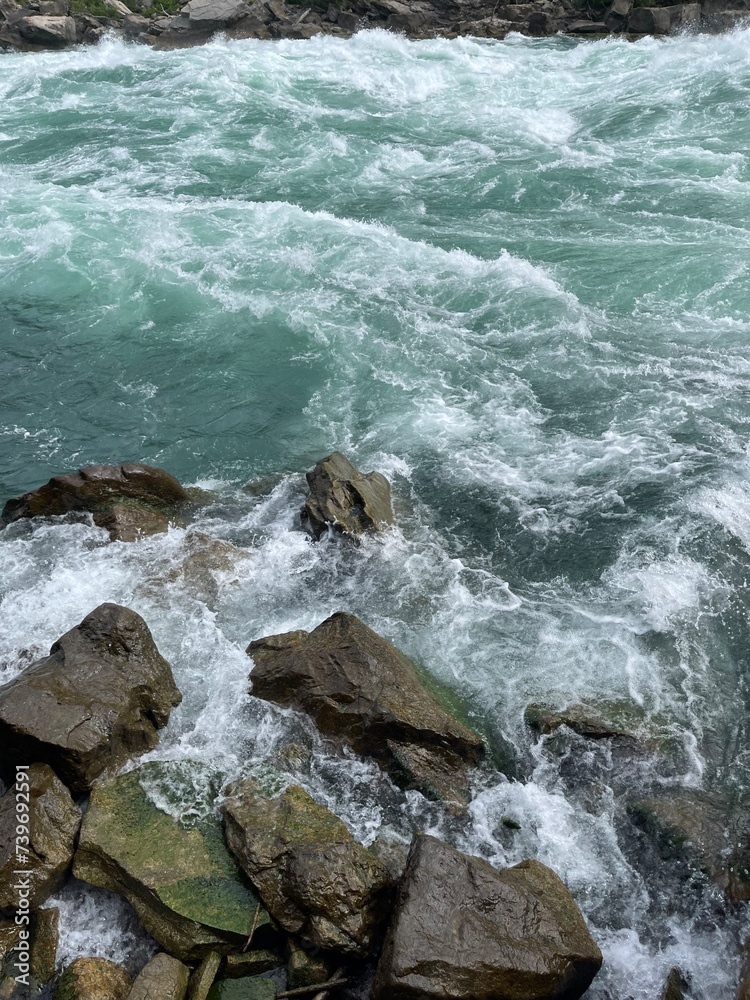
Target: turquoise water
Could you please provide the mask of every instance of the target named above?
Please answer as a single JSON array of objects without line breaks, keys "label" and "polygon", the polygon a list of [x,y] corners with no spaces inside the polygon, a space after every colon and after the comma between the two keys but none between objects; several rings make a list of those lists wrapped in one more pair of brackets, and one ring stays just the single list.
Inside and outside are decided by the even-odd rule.
[{"label": "turquoise water", "polygon": [[[0,497],[16,495],[59,471],[95,462],[143,460],[216,491],[217,501],[200,516],[200,531],[238,547],[203,574],[195,571],[196,533],[179,529],[135,546],[104,546],[99,528],[69,523],[6,533],[0,545],[0,662],[7,677],[105,598],[128,604],[146,616],[186,695],[156,754],[177,761],[190,758],[225,776],[272,761],[289,734],[311,746],[312,762],[299,780],[339,811],[366,843],[384,826],[406,840],[413,826],[427,827],[502,865],[535,855],[561,872],[584,909],[607,960],[592,994],[597,1000],[654,997],[670,964],[692,971],[701,999],[732,997],[745,914],[725,918],[706,886],[683,902],[639,866],[623,839],[620,793],[604,760],[596,793],[567,779],[564,761],[530,743],[522,713],[530,701],[617,703],[680,750],[664,772],[637,774],[634,785],[720,789],[742,802],[747,791],[747,572],[750,541],[750,31],[721,36],[590,43],[526,39],[411,42],[382,32],[290,43],[221,43],[170,54],[108,41],[93,49],[0,58]],[[484,731],[514,744],[522,783],[500,780],[478,789],[468,826],[455,826],[417,797],[397,794],[367,766],[333,760],[308,726],[246,696],[246,642],[269,632],[314,625],[340,607],[354,611],[467,696]],[[334,447],[393,478],[400,530],[358,548],[311,544],[296,528],[306,469]],[[95,935],[91,907],[115,906],[89,895],[77,924],[73,896],[66,901],[68,953],[125,947],[104,918]],[[500,830],[508,813],[522,824],[514,838]],[[247,480],[267,481],[257,496],[238,489]],[[190,787],[181,806],[192,809],[202,793]]]}]

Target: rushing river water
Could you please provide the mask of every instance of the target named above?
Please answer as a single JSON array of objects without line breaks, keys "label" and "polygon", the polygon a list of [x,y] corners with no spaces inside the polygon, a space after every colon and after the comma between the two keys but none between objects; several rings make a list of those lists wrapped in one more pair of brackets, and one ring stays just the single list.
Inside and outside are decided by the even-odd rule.
[{"label": "rushing river water", "polygon": [[[152,793],[174,811],[209,808],[211,780],[287,759],[294,774],[369,844],[383,825],[405,841],[414,827],[428,828],[502,866],[534,855],[555,868],[574,892],[606,957],[592,998],[655,1000],[671,964],[692,973],[701,1000],[732,998],[745,915],[724,916],[707,884],[683,891],[638,862],[622,819],[623,786],[606,751],[535,744],[522,721],[528,703],[617,705],[670,759],[634,769],[627,789],[709,788],[743,800],[748,781],[748,550],[750,546],[750,31],[722,36],[577,43],[564,39],[418,42],[376,31],[337,41],[220,43],[171,54],[115,43],[61,53],[0,56],[0,499],[8,499],[60,472],[95,462],[143,460],[217,493],[198,527],[240,550],[205,556],[209,542],[181,528],[134,545],[103,545],[104,532],[87,524],[47,524],[30,534],[14,526],[0,539],[0,662],[6,679],[105,599],[131,606],[146,618],[186,697],[152,757],[201,762],[190,777]],[[483,731],[514,744],[519,782],[496,777],[478,788],[467,823],[445,817],[416,793],[397,793],[371,766],[332,758],[307,722],[247,696],[247,642],[267,633],[312,627],[336,609],[353,611],[462,694]],[[360,546],[311,542],[297,527],[306,469],[335,447],[393,479],[400,528]],[[134,959],[144,948],[113,898],[64,890],[64,956],[97,953]]]}]

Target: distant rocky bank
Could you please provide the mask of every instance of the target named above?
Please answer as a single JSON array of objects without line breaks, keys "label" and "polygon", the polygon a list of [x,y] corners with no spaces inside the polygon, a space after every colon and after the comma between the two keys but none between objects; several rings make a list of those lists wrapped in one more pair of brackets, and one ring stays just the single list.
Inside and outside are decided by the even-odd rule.
[{"label": "distant rocky bank", "polygon": [[[279,1000],[296,997],[323,1000],[578,1000],[602,967],[602,954],[569,890],[551,869],[532,858],[502,870],[417,830],[409,848],[382,831],[368,849],[356,841],[341,820],[294,781],[294,748],[287,747],[278,769],[239,777],[218,790],[213,810],[186,821],[158,809],[146,789],[169,785],[171,762],[137,760],[155,747],[182,695],[143,618],[127,607],[104,602],[56,641],[47,656],[30,663],[0,689],[0,773],[7,789],[0,800],[0,999],[14,1000]],[[308,716],[336,754],[372,761],[401,789],[415,790],[454,818],[465,814],[477,783],[504,780],[503,749],[474,728],[449,692],[356,616],[340,610],[314,628],[255,638],[248,645],[248,688],[255,697]],[[716,886],[716,917],[750,898],[746,822],[733,822],[712,793],[658,788],[651,800],[633,793],[632,774],[639,761],[666,752],[586,705],[559,711],[531,704],[524,719],[533,740],[577,739],[585,748],[608,743],[611,755],[610,781],[624,796],[623,830],[639,849],[645,869],[664,869],[687,886],[698,877]],[[186,488],[162,469],[131,463],[54,476],[46,485],[5,503],[0,527],[12,539],[61,519],[92,523],[102,528],[102,543],[131,545],[189,520],[212,496]],[[137,974],[103,958],[80,956],[64,968],[57,962],[59,913],[49,899],[72,878],[126,898],[157,951]],[[333,537],[353,546],[366,534],[390,529],[395,521],[389,481],[379,472],[362,473],[336,451],[307,474],[309,493],[300,512],[300,527],[322,546]],[[203,535],[195,572],[221,565],[232,545]],[[691,984],[675,966],[654,1000],[691,1000]],[[750,997],[750,975],[739,984],[738,1000]]]},{"label": "distant rocky bank", "polygon": [[534,0],[530,2],[490,2],[483,0],[342,0],[336,3],[295,0],[124,0],[35,0],[24,5],[14,0],[0,0],[0,48],[33,52],[99,42],[106,34],[164,49],[182,48],[205,43],[220,33],[230,39],[308,39],[323,33],[344,39],[363,29],[378,28],[402,33],[413,39],[466,36],[501,39],[513,31],[534,37],[562,34],[593,37],[620,35],[633,38],[687,31],[724,31],[733,28],[750,15],[750,0],[704,0],[695,3],[661,4],[628,0],[592,0]]}]

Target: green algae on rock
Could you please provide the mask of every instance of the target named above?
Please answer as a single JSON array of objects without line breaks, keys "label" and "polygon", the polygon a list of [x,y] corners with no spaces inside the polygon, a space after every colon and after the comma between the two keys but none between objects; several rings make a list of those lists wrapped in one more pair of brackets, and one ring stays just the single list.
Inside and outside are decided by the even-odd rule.
[{"label": "green algae on rock", "polygon": [[255,922],[256,932],[271,929],[272,921],[226,848],[219,822],[212,817],[197,820],[192,826],[176,820],[153,805],[138,780],[141,773],[152,778],[162,765],[151,764],[94,787],[82,829],[80,844],[74,862],[74,874],[82,880],[126,896],[147,930],[167,951],[184,961],[197,961],[213,950],[225,955],[239,950],[245,943]]}]

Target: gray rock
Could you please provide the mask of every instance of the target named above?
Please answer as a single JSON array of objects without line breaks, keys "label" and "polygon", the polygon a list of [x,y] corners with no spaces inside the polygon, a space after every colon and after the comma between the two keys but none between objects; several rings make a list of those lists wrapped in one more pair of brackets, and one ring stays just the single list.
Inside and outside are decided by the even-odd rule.
[{"label": "gray rock", "polygon": [[332,526],[347,534],[355,536],[393,524],[394,518],[391,503],[390,485],[385,477],[375,471],[363,475],[340,452],[335,452],[319,462],[311,472],[307,473],[307,481],[311,491],[301,512],[302,523],[318,539]]},{"label": "gray rock", "polygon": [[0,689],[0,760],[8,768],[23,762],[40,761],[48,764],[76,795],[88,791],[96,777],[153,748],[158,740],[158,730],[167,724],[171,709],[182,700],[167,661],[159,654],[147,625],[137,613],[114,604],[103,604],[51,646],[50,655],[31,665],[14,680]]},{"label": "gray rock", "polygon": [[291,786],[274,798],[252,780],[246,780],[229,787],[222,808],[227,842],[272,916],[286,931],[302,936],[321,948],[356,955],[368,954],[375,944],[390,903],[392,878],[376,857],[355,841],[342,821],[297,786]]},{"label": "gray rock", "polygon": [[338,25],[346,31],[355,32],[360,28],[362,19],[361,16],[349,11],[339,11],[336,20]]},{"label": "gray rock", "polygon": [[698,29],[702,16],[701,5],[698,3],[686,3],[669,6],[663,8],[670,14],[670,30],[677,31],[681,29]]},{"label": "gray rock", "polygon": [[16,26],[21,36],[26,40],[40,46],[55,48],[67,47],[76,43],[76,31],[75,22],[72,17],[62,16],[33,15],[24,17],[16,22]]},{"label": "gray rock", "polygon": [[670,31],[671,23],[670,14],[665,8],[649,7],[639,7],[632,10],[628,16],[627,23],[628,32],[644,34],[665,34]]},{"label": "gray rock", "polygon": [[[139,511],[134,519],[126,505],[115,505],[115,510],[108,516],[106,521],[97,521],[99,526],[107,527],[113,540],[132,541],[137,541],[144,535],[157,533],[168,530],[168,523],[166,517],[155,512],[150,511],[146,512]],[[126,36],[134,37],[150,29],[150,20],[135,14],[129,13],[123,20],[123,26]]]},{"label": "gray rock", "polygon": [[168,954],[162,952],[153,957],[141,971],[137,977],[128,996],[127,1000],[184,1000],[187,990],[189,979],[189,971],[188,967]]},{"label": "gray rock", "polygon": [[602,955],[590,935],[583,918],[568,890],[552,871],[533,859],[499,872],[483,860],[466,855],[433,838],[418,833],[414,839],[399,897],[377,970],[373,993],[376,1000],[525,1000],[576,1000],[586,991],[602,965]]},{"label": "gray rock", "polygon": [[606,13],[604,19],[604,23],[609,31],[621,31],[625,29],[626,23],[633,6],[633,0],[613,0]]},{"label": "gray rock", "polygon": [[469,797],[469,769],[478,764],[485,752],[481,737],[454,718],[421,680],[413,664],[402,653],[353,615],[338,612],[310,633],[302,631],[259,639],[246,648],[256,665],[250,675],[254,696],[309,713],[323,733],[341,738],[357,752],[376,760],[400,785],[421,790],[428,798],[466,802]]},{"label": "gray rock", "polygon": [[[27,773],[30,792],[23,791],[24,796],[28,795],[30,841],[27,859],[30,884],[30,905],[33,910],[39,906],[62,885],[73,859],[75,841],[81,822],[81,812],[72,799],[69,791],[47,764],[38,763],[30,765]],[[13,872],[20,867],[16,853],[16,787],[14,784],[0,800],[0,909],[18,906],[17,892],[12,887],[18,881]]]},{"label": "gray rock", "polygon": [[244,0],[191,0],[182,10],[188,15],[191,26],[200,29],[212,28],[217,29],[232,24],[248,14],[248,7]]}]

